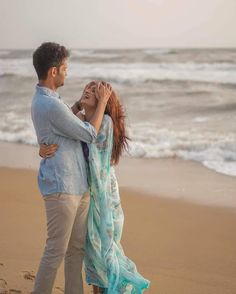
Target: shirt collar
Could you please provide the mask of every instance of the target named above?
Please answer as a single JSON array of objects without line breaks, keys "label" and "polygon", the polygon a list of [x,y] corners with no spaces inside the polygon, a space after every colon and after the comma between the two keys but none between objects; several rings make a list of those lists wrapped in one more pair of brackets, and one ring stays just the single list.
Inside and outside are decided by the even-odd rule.
[{"label": "shirt collar", "polygon": [[60,99],[61,99],[61,98],[57,92],[52,90],[53,89],[46,88],[48,87],[41,86],[37,84],[36,87],[36,91],[41,94],[48,95],[46,96],[54,97]]}]

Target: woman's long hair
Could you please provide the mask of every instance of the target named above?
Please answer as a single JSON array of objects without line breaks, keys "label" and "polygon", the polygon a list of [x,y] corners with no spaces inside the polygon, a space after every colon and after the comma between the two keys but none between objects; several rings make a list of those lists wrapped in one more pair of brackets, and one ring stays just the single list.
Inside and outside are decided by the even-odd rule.
[{"label": "woman's long hair", "polygon": [[122,106],[116,93],[115,93],[113,89],[110,97],[107,103],[105,111],[105,114],[108,114],[111,118],[113,122],[113,146],[111,158],[111,164],[114,165],[118,164],[119,160],[120,157],[123,151],[128,149],[128,141],[129,139],[126,134],[125,123],[125,114],[123,106]]},{"label": "woman's long hair", "polygon": [[[105,114],[108,114],[111,118],[113,122],[113,146],[111,158],[111,164],[113,165],[117,165],[119,161],[119,159],[123,151],[126,150],[128,151],[128,140],[131,140],[127,137],[125,127],[125,114],[123,106],[122,106],[118,97],[116,93],[115,93],[113,89],[112,92],[105,109]],[[81,102],[80,100],[76,102],[76,105],[77,109],[82,110]],[[97,82],[93,81],[92,81],[84,88],[89,87],[97,84]],[[101,82],[104,86],[107,82],[101,81]]]}]

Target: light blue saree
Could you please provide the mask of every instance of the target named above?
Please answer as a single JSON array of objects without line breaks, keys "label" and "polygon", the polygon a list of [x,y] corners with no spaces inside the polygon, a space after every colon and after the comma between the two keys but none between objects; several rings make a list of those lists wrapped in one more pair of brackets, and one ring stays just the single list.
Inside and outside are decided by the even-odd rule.
[{"label": "light blue saree", "polygon": [[114,170],[110,163],[112,150],[113,136],[113,127],[112,120],[109,115],[104,115],[102,125],[98,135],[96,143],[88,145],[89,152],[88,161],[88,178],[91,196],[90,205],[88,216],[88,228],[85,249],[85,264],[86,282],[104,288],[106,294],[131,293],[141,293],[149,287],[149,281],[143,278],[137,271],[135,263],[125,256],[124,252],[120,243],[124,221],[124,217],[120,201],[118,186]]}]

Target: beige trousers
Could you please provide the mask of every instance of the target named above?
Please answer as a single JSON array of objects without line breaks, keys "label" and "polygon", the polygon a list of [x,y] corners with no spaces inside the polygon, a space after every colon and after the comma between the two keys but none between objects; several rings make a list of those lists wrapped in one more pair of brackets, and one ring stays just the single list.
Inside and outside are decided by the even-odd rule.
[{"label": "beige trousers", "polygon": [[88,193],[86,193],[82,196],[65,194],[61,193],[58,193],[46,196],[43,196],[46,210],[47,224],[47,231],[48,235],[44,251],[35,280],[33,292],[35,294],[51,294],[57,271],[64,258],[65,287],[64,292],[66,294],[83,294],[82,268],[84,255],[84,245],[87,229],[87,217],[90,198]]}]

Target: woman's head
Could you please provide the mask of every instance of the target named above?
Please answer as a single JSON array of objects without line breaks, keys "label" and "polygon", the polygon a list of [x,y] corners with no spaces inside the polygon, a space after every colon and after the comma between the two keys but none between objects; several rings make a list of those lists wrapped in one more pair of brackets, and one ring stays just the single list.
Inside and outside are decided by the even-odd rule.
[{"label": "woman's head", "polygon": [[[117,164],[121,155],[123,150],[127,148],[128,142],[127,144],[128,137],[126,136],[125,125],[125,117],[124,110],[116,93],[112,88],[112,92],[106,106],[105,113],[109,115],[112,119],[113,123],[113,145],[112,156],[111,160],[112,164]],[[85,88],[82,96],[80,100],[80,104],[83,109],[90,112],[96,110],[97,105],[98,101],[96,97],[96,88],[99,82],[91,81]],[[102,80],[101,83],[106,84]]]},{"label": "woman's head", "polygon": [[86,85],[86,86],[84,89],[82,96],[80,100],[81,107],[86,110],[89,111],[95,111],[97,106],[98,101],[96,97],[95,89],[97,85],[98,84],[94,81],[93,81]]}]

